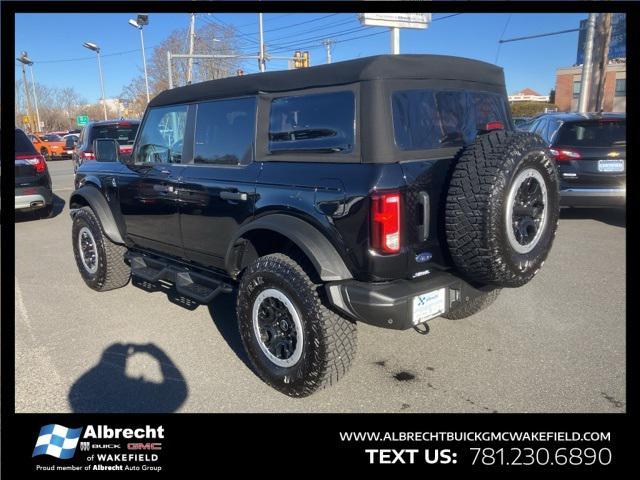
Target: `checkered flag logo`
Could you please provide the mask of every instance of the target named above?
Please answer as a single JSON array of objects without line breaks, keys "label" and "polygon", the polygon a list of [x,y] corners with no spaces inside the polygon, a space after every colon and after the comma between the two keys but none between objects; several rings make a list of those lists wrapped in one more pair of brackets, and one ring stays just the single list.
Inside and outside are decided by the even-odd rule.
[{"label": "checkered flag logo", "polygon": [[49,455],[61,459],[68,459],[73,457],[81,434],[82,428],[72,429],[56,424],[49,424],[41,428],[32,456],[33,457],[40,455]]}]

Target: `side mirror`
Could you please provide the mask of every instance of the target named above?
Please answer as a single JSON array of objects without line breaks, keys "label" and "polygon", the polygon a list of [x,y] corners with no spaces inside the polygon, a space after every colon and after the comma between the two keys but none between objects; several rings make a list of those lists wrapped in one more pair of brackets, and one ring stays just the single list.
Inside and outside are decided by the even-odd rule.
[{"label": "side mirror", "polygon": [[103,162],[117,162],[119,159],[119,145],[117,141],[112,139],[96,139],[93,143],[93,149],[96,161]]}]

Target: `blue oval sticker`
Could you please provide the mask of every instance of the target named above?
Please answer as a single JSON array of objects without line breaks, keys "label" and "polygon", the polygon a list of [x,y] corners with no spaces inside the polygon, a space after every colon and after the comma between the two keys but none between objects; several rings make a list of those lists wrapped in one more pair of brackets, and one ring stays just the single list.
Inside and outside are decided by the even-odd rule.
[{"label": "blue oval sticker", "polygon": [[423,252],[416,255],[416,259],[415,257],[417,263],[423,263],[428,261],[432,258],[432,254],[429,252]]}]

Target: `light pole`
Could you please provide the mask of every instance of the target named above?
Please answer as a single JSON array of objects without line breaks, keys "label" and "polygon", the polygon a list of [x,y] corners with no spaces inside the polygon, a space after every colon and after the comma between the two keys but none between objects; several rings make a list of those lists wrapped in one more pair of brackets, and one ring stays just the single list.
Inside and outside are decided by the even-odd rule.
[{"label": "light pole", "polygon": [[33,94],[36,113],[37,125],[36,131],[40,131],[41,127],[38,106],[37,96],[34,78],[33,69],[33,61],[31,61],[27,55],[27,52],[23,51],[18,59],[23,65],[27,65],[30,67],[30,71],[32,86],[32,90]]},{"label": "light pole", "polygon": [[96,52],[97,56],[99,72],[100,82],[101,87],[102,101],[104,113],[104,120],[108,120],[107,113],[106,103],[105,99],[103,79],[102,72],[100,56],[100,48],[97,44],[86,42],[82,44],[86,48]]},{"label": "light pole", "polygon": [[266,70],[265,59],[264,37],[263,24],[263,14],[259,12],[259,44],[260,48],[259,59],[259,68],[260,72],[264,72]]},{"label": "light pole", "polygon": [[144,45],[143,30],[143,26],[148,25],[148,14],[139,14],[136,20],[130,19],[128,23],[140,31],[140,36],[142,52],[143,64],[145,80],[147,102],[149,104],[150,98],[148,80],[147,71],[145,49]]}]

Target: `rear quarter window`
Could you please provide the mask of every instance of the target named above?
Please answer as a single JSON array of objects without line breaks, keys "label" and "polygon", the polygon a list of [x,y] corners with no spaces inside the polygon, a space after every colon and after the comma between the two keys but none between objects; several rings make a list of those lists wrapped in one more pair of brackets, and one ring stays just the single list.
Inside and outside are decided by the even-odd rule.
[{"label": "rear quarter window", "polygon": [[490,123],[498,122],[507,128],[508,120],[505,101],[501,95],[481,92],[414,90],[405,90],[392,93],[392,115],[395,141],[400,150],[418,150],[461,146],[472,142],[479,131],[487,129]]},{"label": "rear quarter window", "polygon": [[355,135],[355,94],[350,91],[333,92],[282,97],[276,98],[272,101],[269,120],[269,150],[271,154],[291,152],[346,153],[350,152],[354,149]]}]

